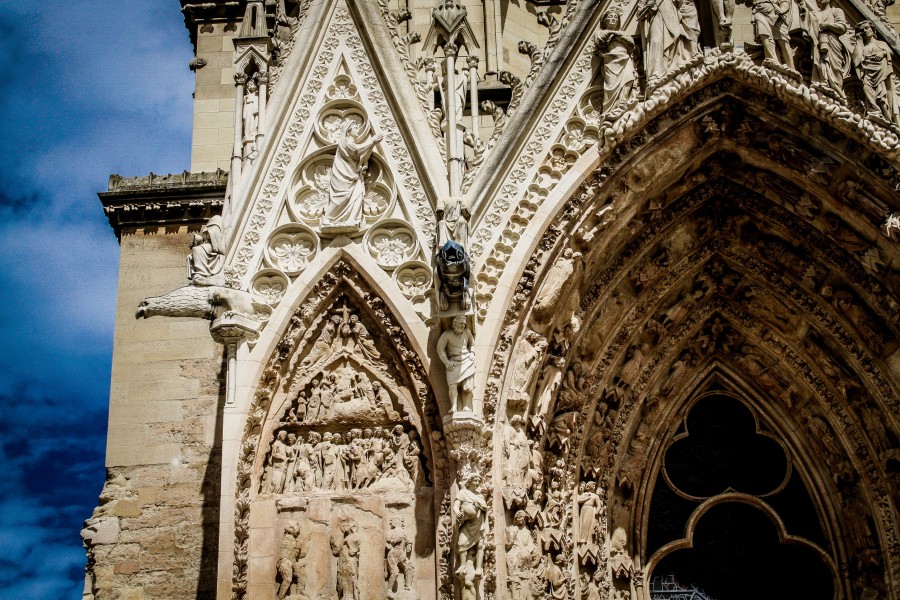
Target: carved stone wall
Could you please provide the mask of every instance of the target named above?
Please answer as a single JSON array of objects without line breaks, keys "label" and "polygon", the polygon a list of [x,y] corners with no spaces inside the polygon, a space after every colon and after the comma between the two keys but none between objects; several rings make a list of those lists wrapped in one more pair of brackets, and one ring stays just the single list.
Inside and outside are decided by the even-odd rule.
[{"label": "carved stone wall", "polygon": [[[204,54],[210,39],[236,39],[234,100],[257,108],[234,125],[249,132],[230,147],[232,173],[202,194],[165,194],[149,178],[138,203],[125,188],[104,195],[123,247],[107,484],[85,532],[91,597],[278,599],[371,598],[652,600],[656,594],[703,583],[714,598],[722,583],[704,564],[739,581],[743,567],[817,582],[816,593],[855,600],[900,597],[900,199],[900,129],[859,66],[893,58],[900,46],[879,5],[846,0],[837,9],[805,3],[804,18],[771,49],[751,26],[765,4],[736,6],[733,22],[712,21],[709,3],[506,2],[506,25],[491,31],[493,3],[437,1],[410,11],[398,2],[252,0],[242,5],[214,2],[184,8]],[[856,55],[856,78],[824,50],[848,53],[851,27],[871,45]],[[668,9],[685,31],[667,51],[653,44]],[[267,26],[236,30],[242,10]],[[203,224],[211,207],[223,206],[223,215]],[[205,251],[209,272],[193,278]],[[192,257],[189,284],[183,259]]]}]

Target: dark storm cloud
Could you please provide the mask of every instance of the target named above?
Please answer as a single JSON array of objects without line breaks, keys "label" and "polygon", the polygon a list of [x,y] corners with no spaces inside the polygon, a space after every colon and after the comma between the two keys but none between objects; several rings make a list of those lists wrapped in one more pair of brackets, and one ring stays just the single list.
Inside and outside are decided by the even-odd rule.
[{"label": "dark storm cloud", "polygon": [[193,54],[177,2],[27,0],[0,5],[0,66],[0,249],[1,286],[0,319],[7,348],[0,369],[0,463],[5,467],[0,482],[0,579],[5,583],[1,596],[23,600],[81,598],[85,557],[78,532],[97,500],[104,478],[105,433],[111,357],[118,247],[95,193],[105,190],[111,172],[129,176],[189,169],[192,75],[186,66]]}]

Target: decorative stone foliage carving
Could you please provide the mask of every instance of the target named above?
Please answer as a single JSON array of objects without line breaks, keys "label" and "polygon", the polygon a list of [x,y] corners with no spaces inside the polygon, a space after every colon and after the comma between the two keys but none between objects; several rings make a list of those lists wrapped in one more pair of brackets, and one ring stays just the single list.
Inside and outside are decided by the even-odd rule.
[{"label": "decorative stone foliage carving", "polygon": [[407,223],[397,220],[387,220],[379,223],[368,231],[365,238],[364,245],[369,253],[381,267],[387,270],[391,270],[412,259],[418,254],[418,242],[415,233]]},{"label": "decorative stone foliage carving", "polygon": [[296,276],[313,260],[318,251],[319,245],[319,239],[310,229],[298,224],[281,226],[270,235],[266,248],[266,255],[268,263],[289,276]]},{"label": "decorative stone foliage carving", "polygon": [[423,296],[427,292],[432,289],[432,267],[421,261],[410,261],[401,265],[394,271],[393,278],[403,294],[408,298],[415,298]]},{"label": "decorative stone foliage carving", "polygon": [[[361,105],[357,103],[337,100],[327,103],[320,112],[316,124],[315,132],[320,141],[326,145],[339,144],[343,136],[342,132],[348,127],[349,123],[354,123],[360,131],[365,131],[369,126],[368,117]],[[329,96],[333,95],[340,98],[344,95],[355,94],[355,89],[347,75],[339,75],[334,81],[328,92]]]},{"label": "decorative stone foliage carving", "polygon": [[276,306],[284,295],[290,283],[288,276],[276,269],[264,269],[256,274],[251,285],[252,292],[259,297],[265,299],[266,303],[272,306]]}]

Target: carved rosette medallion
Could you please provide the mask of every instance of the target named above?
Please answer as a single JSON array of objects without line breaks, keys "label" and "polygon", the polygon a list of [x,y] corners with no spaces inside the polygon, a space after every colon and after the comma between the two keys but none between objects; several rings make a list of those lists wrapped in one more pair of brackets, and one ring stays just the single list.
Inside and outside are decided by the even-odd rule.
[{"label": "carved rosette medallion", "polygon": [[364,245],[369,253],[381,267],[387,270],[392,270],[401,264],[410,260],[416,256],[418,249],[418,243],[415,233],[409,225],[399,220],[388,220],[379,223],[368,232],[364,241]]}]

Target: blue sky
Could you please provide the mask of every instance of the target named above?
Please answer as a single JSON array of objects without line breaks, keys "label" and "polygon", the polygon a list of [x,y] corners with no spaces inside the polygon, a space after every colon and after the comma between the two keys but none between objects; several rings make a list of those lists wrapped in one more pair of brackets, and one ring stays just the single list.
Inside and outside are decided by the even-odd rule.
[{"label": "blue sky", "polygon": [[78,531],[95,505],[104,480],[104,456],[119,247],[95,193],[105,190],[111,172],[126,176],[178,172],[189,168],[193,75],[186,65],[193,55],[177,0],[13,0],[0,3],[0,249],[0,268],[5,275],[0,313],[6,353],[0,365],[0,463],[3,467],[0,488],[0,598],[21,600],[81,598],[85,557]]}]

